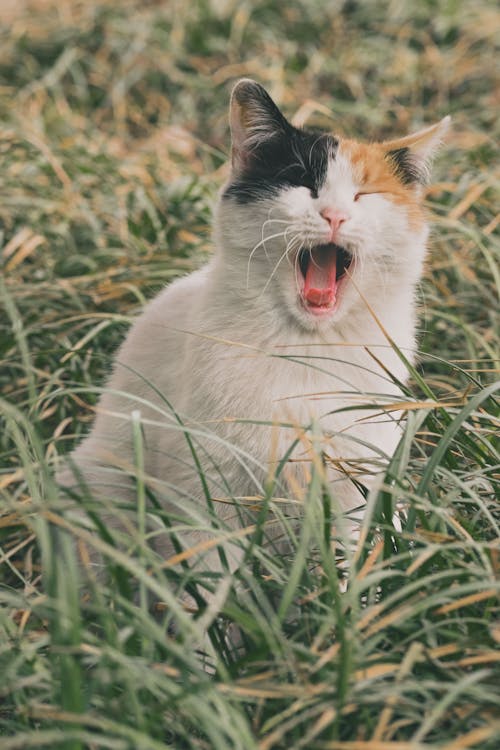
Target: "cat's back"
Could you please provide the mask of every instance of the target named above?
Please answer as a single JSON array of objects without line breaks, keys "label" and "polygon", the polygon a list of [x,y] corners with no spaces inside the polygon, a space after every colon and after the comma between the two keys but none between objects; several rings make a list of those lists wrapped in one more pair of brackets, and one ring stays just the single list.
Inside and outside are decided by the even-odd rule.
[{"label": "cat's back", "polygon": [[144,309],[136,319],[117,353],[113,369],[99,401],[93,428],[84,441],[78,446],[74,455],[78,458],[89,456],[95,458],[116,450],[129,454],[131,449],[131,433],[129,421],[133,411],[139,412],[142,419],[160,421],[164,418],[163,410],[168,409],[167,401],[176,405],[185,379],[186,349],[191,338],[186,332],[199,329],[200,312],[203,308],[204,292],[210,267],[205,266],[200,269],[175,281],[158,294]]}]

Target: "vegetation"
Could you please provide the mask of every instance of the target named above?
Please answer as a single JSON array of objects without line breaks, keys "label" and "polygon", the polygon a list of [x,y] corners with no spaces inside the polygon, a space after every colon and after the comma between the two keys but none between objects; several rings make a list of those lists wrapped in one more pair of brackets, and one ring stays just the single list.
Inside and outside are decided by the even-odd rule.
[{"label": "vegetation", "polygon": [[[114,749],[315,750],[493,750],[500,745],[499,593],[498,402],[495,398],[498,351],[498,176],[493,170],[499,116],[495,108],[495,33],[499,18],[489,0],[426,0],[420,3],[327,1],[147,0],[29,0],[0,7],[0,108],[2,277],[0,281],[0,748]],[[323,485],[320,462],[313,468],[301,532],[289,528],[290,555],[277,556],[259,542],[265,515],[258,516],[256,533],[235,539],[247,556],[243,569],[204,580],[189,567],[190,551],[176,568],[157,559],[142,535],[144,487],[138,480],[138,528],[124,554],[103,527],[92,535],[66,516],[52,477],[56,455],[68,452],[90,424],[100,385],[134,312],[166,282],[200,265],[211,253],[210,216],[225,174],[228,147],[227,102],[231,83],[243,74],[261,81],[294,119],[367,139],[399,135],[451,113],[455,130],[435,169],[435,182],[426,195],[434,226],[431,257],[422,287],[422,356],[409,384],[407,429],[377,498],[371,500],[358,545],[351,551],[329,539],[335,512]],[[67,538],[55,545],[57,530],[71,526],[83,552],[97,546],[111,571],[108,582],[91,582],[82,594],[74,550]],[[195,617],[184,611],[176,592],[188,590],[199,604]],[[153,503],[150,511],[161,525],[170,522]],[[225,637],[228,628],[241,634],[238,648]],[[348,556],[348,585],[336,556]],[[403,511],[401,529],[392,520],[396,502]],[[216,591],[212,605],[204,607],[206,588]],[[85,507],[96,516],[91,497]]]}]

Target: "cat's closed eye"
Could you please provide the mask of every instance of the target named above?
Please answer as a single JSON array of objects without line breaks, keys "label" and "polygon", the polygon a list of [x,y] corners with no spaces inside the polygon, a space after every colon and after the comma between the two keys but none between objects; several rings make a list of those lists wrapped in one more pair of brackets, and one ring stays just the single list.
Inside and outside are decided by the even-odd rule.
[{"label": "cat's closed eye", "polygon": [[287,183],[295,187],[304,187],[308,189],[313,198],[318,198],[318,191],[316,182],[310,173],[304,169],[298,169],[296,164],[286,166],[278,172],[276,173],[276,177],[286,177]]},{"label": "cat's closed eye", "polygon": [[357,202],[361,197],[375,194],[378,192],[373,190],[371,191],[362,191],[355,193],[353,201]]},{"label": "cat's closed eye", "polygon": [[308,189],[310,193],[313,198],[318,198],[318,191],[317,186],[312,176],[308,172],[304,171],[299,175],[297,175],[295,179],[295,183],[297,187],[304,187]]},{"label": "cat's closed eye", "polygon": [[305,172],[301,176],[296,178],[295,185],[298,187],[304,187],[309,190],[311,197],[315,199],[318,198],[318,190],[317,186],[312,178]]}]

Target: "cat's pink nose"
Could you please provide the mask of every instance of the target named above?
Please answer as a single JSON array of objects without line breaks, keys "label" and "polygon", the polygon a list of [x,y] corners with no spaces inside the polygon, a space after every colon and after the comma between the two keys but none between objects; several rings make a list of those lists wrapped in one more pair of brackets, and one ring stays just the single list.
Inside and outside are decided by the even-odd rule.
[{"label": "cat's pink nose", "polygon": [[349,217],[345,212],[339,211],[331,208],[327,208],[320,212],[321,216],[329,222],[333,234],[338,230],[342,223],[346,221]]}]

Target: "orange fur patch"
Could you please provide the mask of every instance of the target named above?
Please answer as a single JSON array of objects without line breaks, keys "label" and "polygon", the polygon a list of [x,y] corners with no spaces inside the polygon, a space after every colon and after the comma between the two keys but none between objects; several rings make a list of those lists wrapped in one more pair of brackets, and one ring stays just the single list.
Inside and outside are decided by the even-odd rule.
[{"label": "orange fur patch", "polygon": [[364,144],[353,140],[341,139],[339,147],[339,153],[347,157],[352,164],[355,178],[359,183],[361,191],[380,193],[395,204],[405,207],[407,212],[410,227],[416,230],[422,227],[425,220],[424,211],[419,191],[411,186],[404,185],[396,175],[391,166],[390,161],[385,157],[389,150],[385,144],[381,143]]}]

